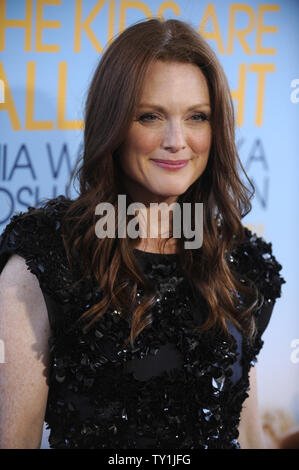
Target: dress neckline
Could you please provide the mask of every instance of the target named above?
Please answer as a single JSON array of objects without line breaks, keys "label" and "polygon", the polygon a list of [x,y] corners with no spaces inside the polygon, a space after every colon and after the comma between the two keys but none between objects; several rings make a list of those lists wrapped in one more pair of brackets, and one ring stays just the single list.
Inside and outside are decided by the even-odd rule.
[{"label": "dress neckline", "polygon": [[145,251],[135,248],[134,247],[133,252],[139,254],[151,257],[162,258],[166,258],[164,257],[176,259],[179,255],[179,253],[164,253],[166,254],[161,253],[157,253]]}]

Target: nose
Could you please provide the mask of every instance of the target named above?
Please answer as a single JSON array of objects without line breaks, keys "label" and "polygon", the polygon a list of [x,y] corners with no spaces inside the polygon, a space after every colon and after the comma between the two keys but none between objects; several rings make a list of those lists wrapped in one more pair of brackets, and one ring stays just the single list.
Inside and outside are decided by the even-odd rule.
[{"label": "nose", "polygon": [[161,143],[161,147],[166,150],[168,150],[174,153],[186,147],[186,143],[184,134],[181,122],[172,120],[167,122],[163,136],[163,138]]}]

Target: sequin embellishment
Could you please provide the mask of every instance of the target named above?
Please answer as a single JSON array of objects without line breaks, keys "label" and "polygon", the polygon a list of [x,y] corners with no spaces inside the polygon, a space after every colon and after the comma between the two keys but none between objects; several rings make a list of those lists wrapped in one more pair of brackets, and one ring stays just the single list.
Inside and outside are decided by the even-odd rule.
[{"label": "sequin embellishment", "polygon": [[[156,287],[157,299],[151,310],[152,322],[137,338],[134,347],[123,345],[129,334],[130,324],[112,308],[85,334],[75,325],[75,321],[85,309],[99,301],[100,294],[93,279],[87,279],[75,288],[71,286],[73,279],[68,269],[60,232],[60,219],[69,201],[61,195],[45,205],[42,211],[36,213],[32,207],[28,209],[30,216],[22,218],[22,213],[13,217],[0,238],[0,271],[5,264],[8,253],[16,252],[25,258],[28,267],[37,277],[44,295],[51,299],[51,310],[49,314],[51,329],[49,344],[51,359],[49,374],[49,392],[45,419],[50,430],[49,444],[53,448],[99,448],[122,449],[144,448],[195,449],[228,448],[239,449],[238,428],[242,404],[248,395],[248,373],[256,361],[263,342],[259,334],[252,344],[246,338],[242,338],[242,351],[238,353],[237,338],[232,335],[230,340],[222,335],[213,338],[207,333],[198,335],[193,328],[204,316],[204,302],[193,298],[190,287],[182,274],[177,257],[158,258],[136,253],[146,274]],[[246,241],[227,256],[229,264],[256,283],[265,297],[264,305],[256,315],[257,322],[264,314],[264,306],[273,306],[276,298],[281,295],[281,286],[285,281],[279,274],[281,267],[272,254],[271,245],[246,229]],[[242,373],[238,380],[233,380],[233,372],[237,364],[241,364]]]}]

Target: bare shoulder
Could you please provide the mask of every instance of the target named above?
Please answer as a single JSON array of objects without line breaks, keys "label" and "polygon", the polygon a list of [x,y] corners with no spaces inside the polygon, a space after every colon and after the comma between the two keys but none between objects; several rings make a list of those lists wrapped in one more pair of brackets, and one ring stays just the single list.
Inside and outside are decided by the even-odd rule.
[{"label": "bare shoulder", "polygon": [[40,334],[42,329],[49,330],[49,323],[47,310],[42,292],[40,288],[39,283],[35,275],[30,272],[25,262],[24,258],[14,253],[9,259],[4,267],[0,276],[0,299],[2,323],[5,322],[2,326],[15,324],[16,328],[22,322],[33,322],[31,325],[34,330]]},{"label": "bare shoulder", "polygon": [[17,254],[12,254],[6,263],[0,275],[0,285],[2,288],[4,284],[11,287],[15,286],[18,280],[27,282],[33,285],[37,285],[35,286],[38,287],[38,281],[36,277],[29,270],[23,257]]},{"label": "bare shoulder", "polygon": [[0,448],[34,448],[39,447],[41,437],[48,391],[48,385],[47,381],[49,353],[48,346],[48,338],[50,334],[50,328],[47,309],[37,278],[27,268],[25,261],[21,256],[14,254],[9,258],[0,275],[0,337],[4,345],[4,352],[5,362],[1,364],[0,385]]}]

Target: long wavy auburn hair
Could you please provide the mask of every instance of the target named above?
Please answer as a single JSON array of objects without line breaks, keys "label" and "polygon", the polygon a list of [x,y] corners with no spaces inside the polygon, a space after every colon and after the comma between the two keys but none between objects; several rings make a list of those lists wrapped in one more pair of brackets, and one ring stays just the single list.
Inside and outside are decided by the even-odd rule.
[{"label": "long wavy auburn hair", "polygon": [[[154,61],[170,61],[194,64],[199,67],[206,78],[210,93],[211,109],[212,142],[207,166],[203,174],[176,200],[180,205],[188,201],[193,208],[195,202],[203,202],[203,243],[201,249],[184,249],[184,235],[179,240],[179,257],[183,271],[190,283],[194,292],[202,295],[206,304],[208,315],[203,324],[194,328],[199,332],[210,330],[216,332],[220,330],[229,335],[227,319],[253,339],[255,331],[252,313],[259,303],[259,293],[253,284],[241,282],[237,273],[227,266],[226,256],[235,244],[244,241],[244,227],[241,220],[251,209],[250,200],[254,193],[254,188],[240,161],[235,144],[235,123],[233,103],[225,74],[216,56],[205,40],[187,23],[174,19],[165,20],[155,18],[135,23],[114,39],[102,56],[93,76],[88,92],[85,109],[84,149],[71,180],[75,176],[79,179],[80,189],[78,199],[72,200],[64,215],[63,222],[63,238],[68,260],[72,268],[74,259],[80,263],[82,278],[93,275],[103,293],[101,301],[85,311],[78,321],[84,321],[86,330],[104,314],[108,307],[115,309],[122,316],[131,318],[130,337],[126,340],[133,345],[136,337],[152,320],[150,309],[157,297],[153,286],[140,269],[132,250],[140,239],[120,238],[98,238],[95,233],[96,216],[95,207],[101,202],[110,202],[115,209],[115,222],[117,231],[118,194],[126,194],[128,204],[133,202],[122,185],[122,171],[117,160],[122,157],[119,151],[135,115],[147,70]],[[248,299],[242,309],[238,308],[240,292]],[[239,176],[240,169],[248,180],[251,190],[246,187]],[[137,301],[137,288],[143,289],[142,301]],[[126,215],[126,223],[134,217]]]}]

